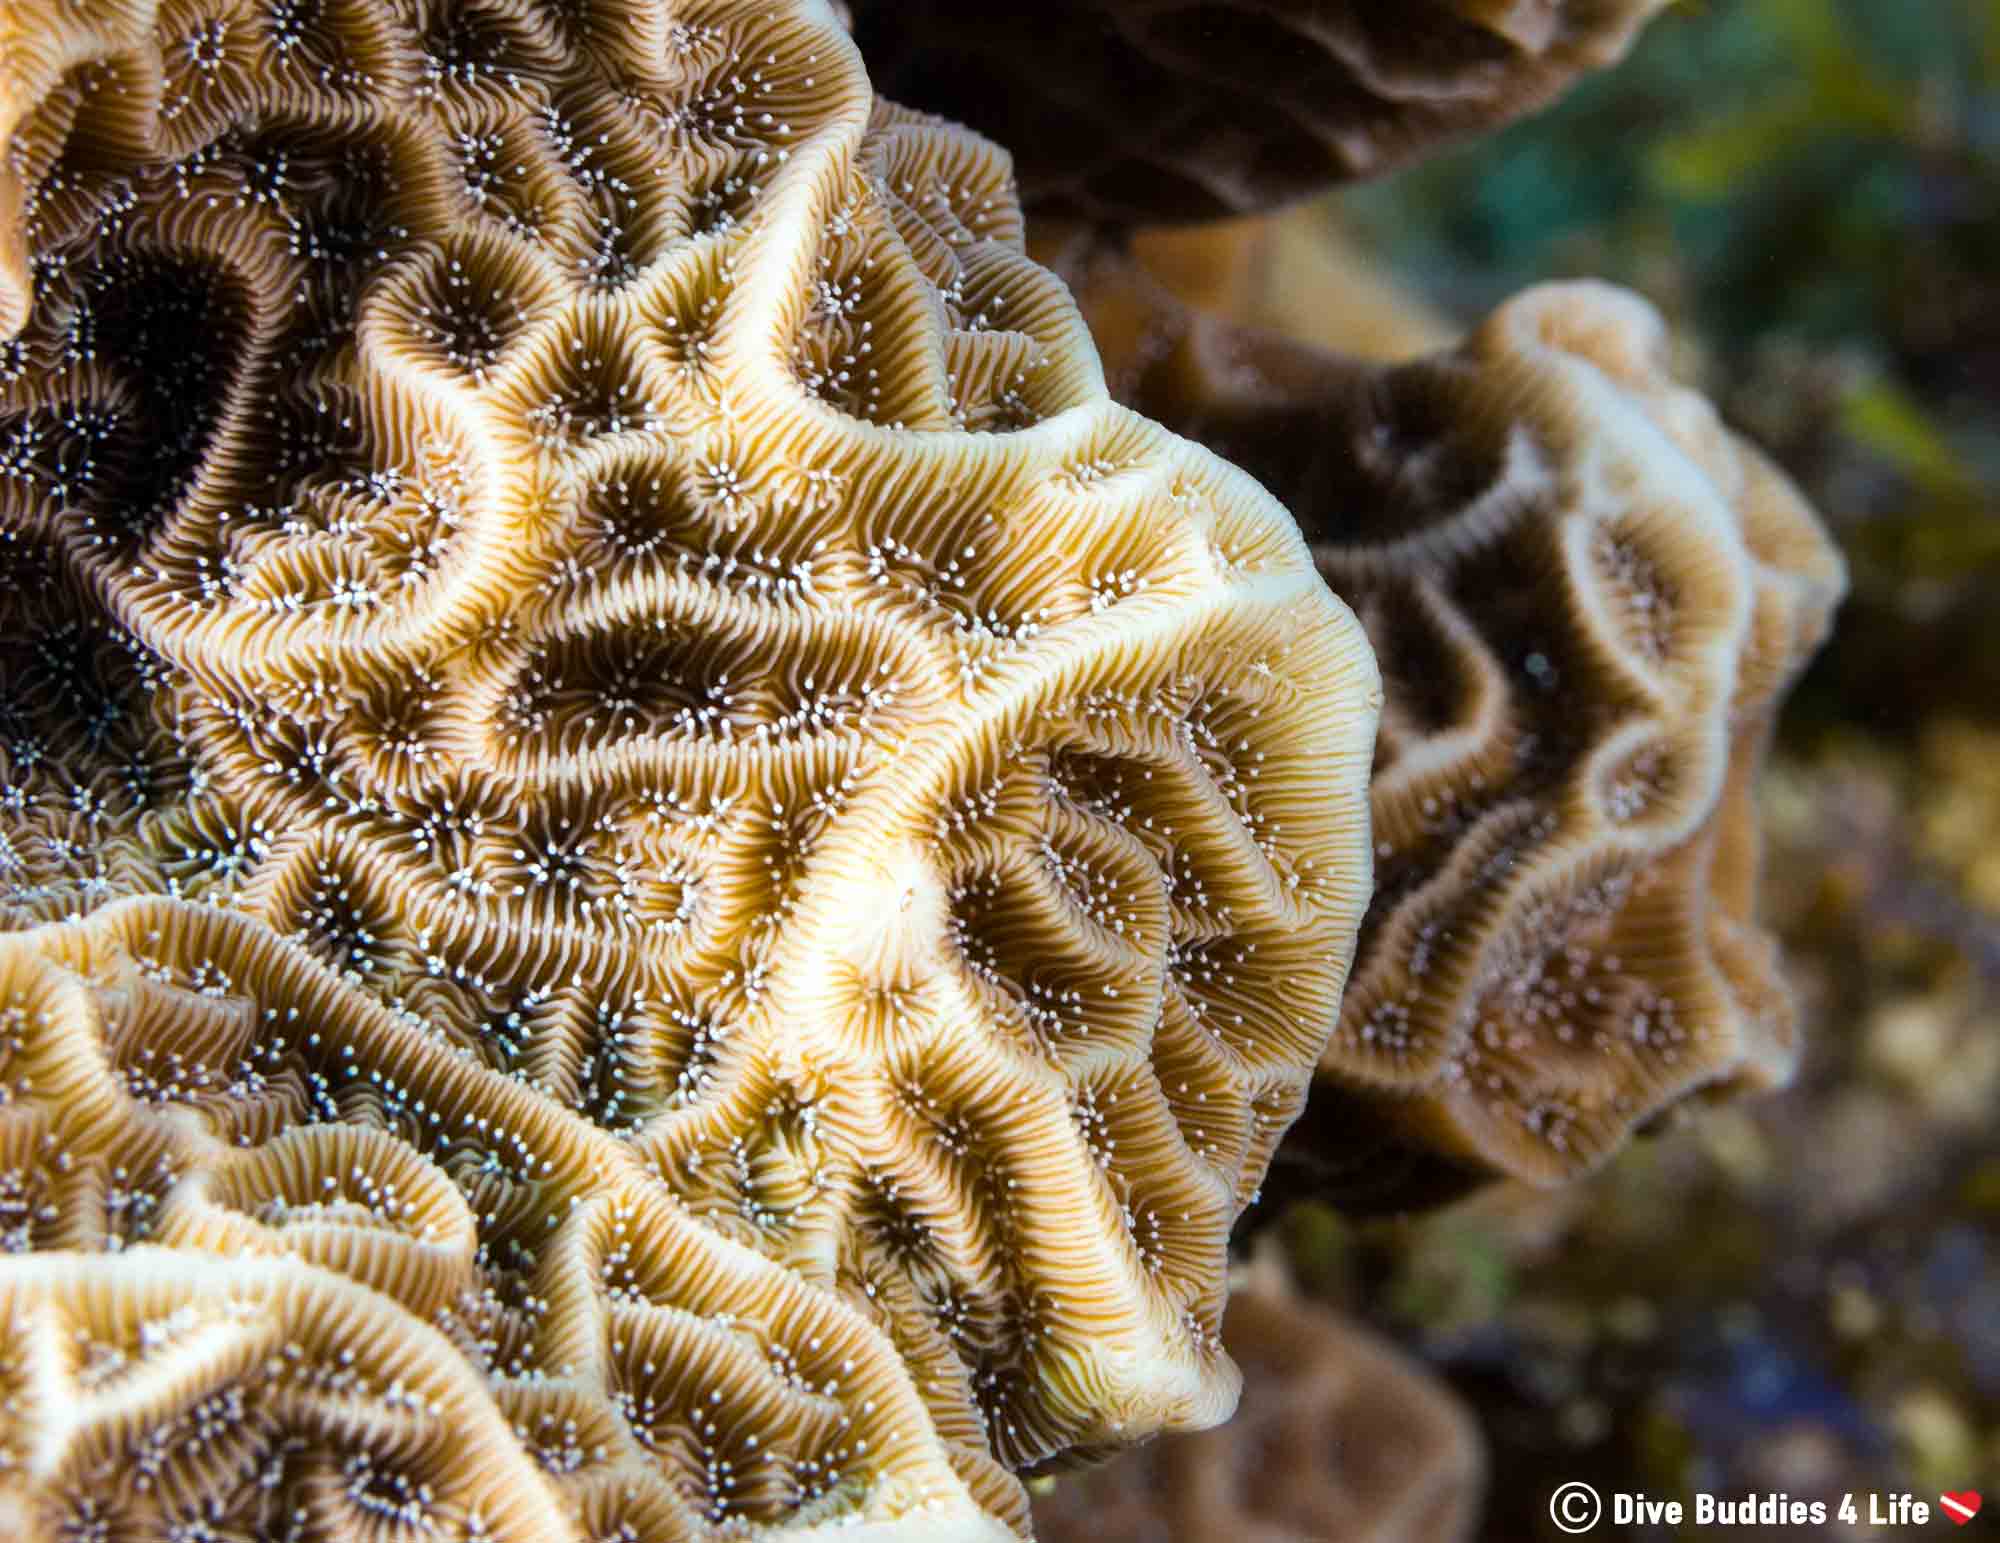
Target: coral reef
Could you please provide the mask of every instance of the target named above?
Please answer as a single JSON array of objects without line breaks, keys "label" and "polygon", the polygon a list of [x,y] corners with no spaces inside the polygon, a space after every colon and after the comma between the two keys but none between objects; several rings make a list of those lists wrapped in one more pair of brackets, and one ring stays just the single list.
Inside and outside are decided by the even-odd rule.
[{"label": "coral reef", "polygon": [[[0,0],[0,1535],[666,1542],[718,1537],[1432,1539],[1537,1535],[1559,1482],[1665,1494],[1966,1488],[2000,1470],[2000,1198],[1994,553],[1994,107],[2000,24],[1977,0],[1667,7],[1655,0],[853,0]],[[1680,381],[1695,381],[1843,531],[1856,594],[1765,771],[1775,721],[1847,581],[1805,498]],[[1627,49],[1658,10],[1638,57],[1534,121],[1373,188],[1362,180],[1528,112]],[[1257,1231],[1251,1284],[1223,1272],[1230,1225]],[[1569,272],[1630,282],[1667,315],[1598,285],[1521,288]],[[1414,1341],[1479,1417],[1382,1346]]]},{"label": "coral reef", "polygon": [[[968,133],[875,101],[853,47],[825,6],[351,0],[301,7],[176,0],[111,12],[8,6],[0,365],[0,875],[11,1008],[4,1129],[21,1249],[67,1256],[0,1264],[25,1363],[186,1317],[190,1334],[72,1429],[35,1382],[2,1490],[32,1528],[261,1525],[272,1509],[539,1536],[550,1504],[593,1538],[865,1523],[928,1538],[1023,1524],[1022,1472],[1225,1415],[1238,1380],[1219,1339],[1226,1234],[1300,1105],[1335,1009],[1368,888],[1365,785],[1379,693],[1370,651],[1278,505],[1237,471],[1114,404],[1062,285],[1026,259],[1003,156]],[[521,1445],[495,1463],[541,1476],[503,1515],[386,1412],[403,1397]],[[269,1345],[337,1387],[348,1323],[406,1341],[353,1369],[357,1421],[395,1477],[343,1473],[331,1415],[266,1366]],[[241,1284],[193,1261],[242,1257]]]},{"label": "coral reef", "polygon": [[[1351,1224],[1318,1207],[1295,1210],[1286,1238],[1314,1251],[1326,1295],[1406,1343],[1413,1342],[1477,1409],[1495,1450],[1486,1531],[1493,1537],[1536,1536],[1555,1485],[1573,1480],[1657,1494],[1775,1492],[1836,1508],[1846,1493],[1985,1489],[2000,1470],[2000,1178],[1991,1119],[2000,1091],[2000,928],[1924,863],[1926,799],[1949,799],[1950,778],[1853,745],[1777,752],[1765,776],[1765,920],[1783,944],[1787,975],[1813,1028],[1796,1081],[1782,1095],[1713,1109],[1668,1140],[1634,1143],[1591,1182],[1552,1192],[1503,1185],[1415,1222]],[[1667,1543],[1675,1528],[1632,1528],[1633,1537]],[[1985,771],[1954,767],[1977,786]]]},{"label": "coral reef", "polygon": [[[1783,1491],[1806,1500],[1906,1490],[1934,1506],[1940,1491],[2000,1488],[2000,1083],[2000,919],[1991,872],[2000,637],[1994,254],[2000,250],[2000,143],[1986,130],[2000,101],[2000,13],[1978,0],[1911,6],[1896,0],[1673,6],[1620,64],[1533,120],[1392,179],[1343,191],[1337,217],[1398,278],[1467,322],[1529,282],[1578,273],[1635,286],[1667,317],[1675,367],[1794,479],[1841,545],[1853,586],[1831,637],[1787,699],[1755,797],[1763,831],[1759,921],[1777,940],[1802,1032],[1801,1067],[1782,1095],[1703,1109],[1662,1138],[1631,1143],[1587,1183],[1532,1194],[1506,1184],[1419,1220],[1358,1224],[1326,1207],[1298,1208],[1285,1236],[1312,1254],[1328,1299],[1422,1351],[1476,1407],[1495,1454],[1486,1535],[1516,1539],[1546,1534],[1551,1489],[1572,1479],[1652,1495]],[[1669,1543],[1673,1527],[1631,1527],[1635,1541]]]},{"label": "coral reef", "polygon": [[2000,141],[1987,130],[2000,104],[2000,22],[1984,0],[1842,0],[1829,6],[1745,0],[1726,7],[1673,6],[1644,31],[1618,69],[1587,78],[1543,114],[1394,178],[1344,190],[1338,216],[1400,277],[1469,319],[1531,282],[1564,275],[1606,278],[1639,288],[1670,320],[1679,366],[1786,470],[1829,521],[1852,567],[1852,595],[1794,714],[1800,732],[1837,724],[1896,741],[1921,732],[1933,704],[1962,716],[1984,716],[2000,687],[2000,527],[1991,516],[2000,492],[2000,288],[1990,280],[2000,243]]},{"label": "coral reef", "polygon": [[[1823,636],[1844,575],[1815,518],[1783,476],[1667,374],[1659,318],[1636,299],[1597,285],[1546,286],[1510,301],[1455,350],[1393,366],[1373,366],[1190,312],[1114,254],[1071,263],[1093,320],[1108,309],[1107,366],[1130,400],[1252,469],[1296,510],[1327,582],[1360,613],[1382,661],[1386,698],[1372,788],[1378,882],[1316,1096],[1272,1184],[1400,1205],[1492,1172],[1554,1183],[1602,1159],[1635,1127],[1690,1092],[1782,1082],[1798,1050],[1788,993],[1752,917],[1758,840],[1750,793],[1778,698]],[[1133,325],[1134,291],[1153,296],[1153,324]]]}]

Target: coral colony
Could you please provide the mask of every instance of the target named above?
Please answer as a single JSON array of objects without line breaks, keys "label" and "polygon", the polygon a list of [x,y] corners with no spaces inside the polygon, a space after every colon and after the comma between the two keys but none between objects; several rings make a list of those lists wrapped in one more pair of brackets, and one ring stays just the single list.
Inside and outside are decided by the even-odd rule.
[{"label": "coral colony", "polygon": [[[0,0],[0,1534],[43,1542],[97,1536],[640,1543],[757,1534],[1006,1539],[1031,1528],[1024,1478],[1229,1416],[1242,1381],[1225,1343],[1226,1241],[1311,1094],[1302,1165],[1336,1191],[1361,1171],[1566,1177],[1690,1088],[1783,1076],[1791,1026],[1748,917],[1749,783],[1777,693],[1822,631],[1840,571],[1789,489],[1659,371],[1652,318],[1615,295],[1557,288],[1515,301],[1459,350],[1375,376],[1349,360],[1142,383],[1135,405],[1240,454],[1290,502],[1114,399],[1082,313],[1058,276],[1030,260],[1009,156],[965,127],[877,99],[865,62],[893,9],[786,0]],[[1328,117],[1249,179],[1194,160],[1152,180],[1155,214],[1260,202],[1512,115],[1621,49],[1649,5],[1530,25],[1439,17],[1428,66],[1472,81],[1448,110],[1359,30],[1324,39]],[[1317,1368],[1387,1390],[1437,1457],[1382,1509],[1416,1534],[1465,1525],[1477,1444],[1365,1342],[1305,1318]],[[1045,197],[1086,209],[1146,204],[1147,173],[1120,151]],[[1293,478],[1258,435],[1320,413],[1341,464]],[[892,56],[912,70],[957,8],[928,6]],[[1232,1319],[1246,1351],[1294,1332],[1253,1304]],[[1173,57],[1160,20],[1133,57]]]},{"label": "coral colony", "polygon": [[1305,1116],[1283,1145],[1278,1184],[1356,1201],[1446,1189],[1491,1173],[1555,1183],[1604,1158],[1636,1124],[1694,1089],[1768,1087],[1789,1077],[1799,1049],[1789,996],[1752,914],[1759,839],[1751,795],[1778,699],[1823,637],[1845,581],[1839,557],[1790,483],[1664,370],[1665,333],[1654,311],[1625,292],[1590,284],[1547,285],[1512,299],[1460,346],[1395,364],[1369,364],[1190,313],[1128,260],[1069,250],[1088,318],[1119,307],[1124,326],[1102,326],[1108,371],[1135,406],[1230,456],[1284,498],[1306,531],[1322,576],[1359,614],[1383,664],[1386,697],[1371,786],[1376,884],[1350,983]]}]

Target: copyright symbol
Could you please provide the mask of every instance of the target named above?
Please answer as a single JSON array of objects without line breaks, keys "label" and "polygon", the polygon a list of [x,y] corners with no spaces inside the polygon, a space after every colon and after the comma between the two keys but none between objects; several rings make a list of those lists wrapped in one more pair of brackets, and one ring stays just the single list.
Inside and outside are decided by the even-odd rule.
[{"label": "copyright symbol", "polygon": [[1591,1531],[1602,1518],[1603,1506],[1600,1496],[1591,1486],[1580,1481],[1571,1481],[1560,1486],[1551,1494],[1549,1512],[1554,1525],[1564,1534],[1577,1535]]}]

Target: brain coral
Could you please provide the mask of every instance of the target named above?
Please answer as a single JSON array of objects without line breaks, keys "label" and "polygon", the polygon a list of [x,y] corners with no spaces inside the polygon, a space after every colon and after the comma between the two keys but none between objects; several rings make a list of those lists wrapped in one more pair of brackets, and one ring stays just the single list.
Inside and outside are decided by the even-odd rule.
[{"label": "brain coral", "polygon": [[1385,704],[1372,784],[1377,886],[1309,1113],[1288,1138],[1271,1186],[1400,1204],[1489,1172],[1552,1183],[1604,1157],[1636,1125],[1692,1091],[1768,1086],[1788,1076],[1798,1051],[1791,999],[1753,914],[1758,850],[1753,784],[1780,696],[1822,638],[1845,581],[1841,562],[1813,514],[1779,472],[1668,374],[1660,318],[1636,298],[1597,284],[1546,285],[1508,302],[1458,348],[1395,365],[1373,365],[1192,314],[1130,271],[1085,278],[1088,309],[1109,319],[1107,360],[1126,397],[1251,469],[1298,511],[1323,576],[1360,614],[1383,663]]},{"label": "brain coral", "polygon": [[1000,140],[1018,159],[1024,198],[1037,213],[1064,213],[1102,222],[1202,219],[1263,208],[1338,181],[1378,174],[1454,138],[1499,125],[1548,102],[1578,74],[1615,62],[1663,0],[1014,0],[1004,6],[964,0],[854,0],[855,28],[879,86],[897,99],[942,112]]},{"label": "brain coral", "polygon": [[1372,1335],[1319,1306],[1290,1296],[1280,1281],[1263,1280],[1231,1294],[1224,1337],[1246,1373],[1245,1394],[1235,1419],[1220,1429],[1171,1436],[1085,1475],[1061,1481],[1033,1504],[1037,1538],[1043,1543],[1165,1543],[1212,1539],[1249,1543],[1452,1543],[1473,1536],[1485,1479],[1486,1451],[1473,1418],[1445,1386]]},{"label": "brain coral", "polygon": [[1018,1471],[1227,1412],[1237,1377],[1218,1340],[1225,1234],[1303,1098],[1335,1009],[1369,882],[1365,780],[1379,694],[1371,654],[1278,505],[1233,469],[1109,402],[1086,331],[1060,283],[1025,259],[1005,158],[966,132],[875,102],[852,45],[823,4],[624,0],[0,0],[0,322],[0,866],[4,1192],[5,1387],[0,1510],[24,1530],[296,1526],[300,1536],[426,1535],[651,1539],[862,1521],[928,1538],[1025,1524]]}]

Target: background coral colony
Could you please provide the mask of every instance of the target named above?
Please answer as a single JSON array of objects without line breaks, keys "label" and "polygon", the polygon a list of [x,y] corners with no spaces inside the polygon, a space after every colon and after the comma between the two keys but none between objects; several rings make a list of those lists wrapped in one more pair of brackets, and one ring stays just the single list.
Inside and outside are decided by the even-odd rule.
[{"label": "background coral colony", "polygon": [[1993,532],[1997,17],[1980,1],[1238,0],[0,0],[0,1536],[627,1543],[726,1538],[1437,1540],[1570,1536],[1585,1491],[1624,1537],[1725,1525],[1842,1537],[1974,1519],[2000,1476],[2000,1066]]}]

